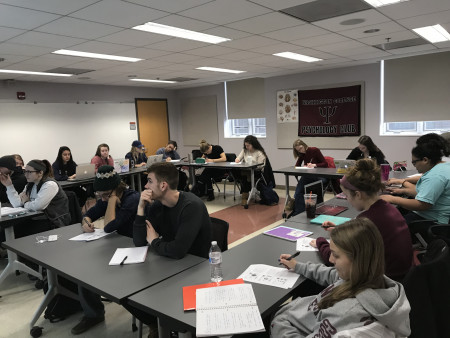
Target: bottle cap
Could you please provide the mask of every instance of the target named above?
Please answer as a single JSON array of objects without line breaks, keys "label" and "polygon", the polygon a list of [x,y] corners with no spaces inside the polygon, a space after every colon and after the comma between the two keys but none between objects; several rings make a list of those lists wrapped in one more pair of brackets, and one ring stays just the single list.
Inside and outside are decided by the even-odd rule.
[{"label": "bottle cap", "polygon": [[217,245],[217,241],[212,241],[211,244],[213,245]]}]

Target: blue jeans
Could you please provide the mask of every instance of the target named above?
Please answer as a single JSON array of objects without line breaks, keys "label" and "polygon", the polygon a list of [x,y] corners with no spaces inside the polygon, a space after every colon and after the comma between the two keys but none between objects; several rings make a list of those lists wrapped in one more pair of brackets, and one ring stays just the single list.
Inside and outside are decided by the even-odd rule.
[{"label": "blue jeans", "polygon": [[321,177],[313,176],[302,176],[298,182],[295,192],[294,196],[295,200],[295,206],[293,211],[290,216],[292,217],[305,211],[304,192],[304,187],[308,184],[320,180],[322,181],[324,186],[327,184],[328,180],[329,179]]},{"label": "blue jeans", "polygon": [[85,288],[79,285],[78,290],[80,302],[84,312],[84,316],[88,318],[96,318],[104,316],[105,312],[104,309],[104,305],[101,300],[101,296],[100,295]]}]

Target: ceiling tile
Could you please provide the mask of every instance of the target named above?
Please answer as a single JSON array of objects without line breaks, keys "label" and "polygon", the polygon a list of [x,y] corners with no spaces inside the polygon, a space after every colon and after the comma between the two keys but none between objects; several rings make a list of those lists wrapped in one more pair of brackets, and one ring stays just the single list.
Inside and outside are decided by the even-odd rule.
[{"label": "ceiling tile", "polygon": [[0,42],[6,41],[7,40],[24,33],[26,30],[12,28],[4,27],[0,27]]},{"label": "ceiling tile", "polygon": [[168,36],[146,32],[130,29],[126,29],[119,32],[98,38],[97,41],[113,43],[138,47],[142,47],[154,43],[170,39],[173,38]]},{"label": "ceiling tile", "polygon": [[28,56],[39,56],[52,52],[53,50],[52,48],[44,47],[33,46],[33,48],[30,48],[30,46],[5,42],[0,44],[0,55],[7,54],[19,55]]},{"label": "ceiling tile", "polygon": [[269,0],[252,0],[252,2],[272,9],[275,10],[279,10],[308,3],[316,1],[317,0],[275,0],[277,1]]},{"label": "ceiling tile", "polygon": [[203,21],[219,25],[223,25],[271,12],[271,10],[244,0],[231,0],[223,1],[216,0],[205,4],[179,13],[181,15]]},{"label": "ceiling tile", "polygon": [[167,13],[146,7],[141,6],[116,0],[109,0],[105,1],[101,1],[70,14],[70,17],[73,17],[81,19],[128,28],[151,21],[158,19],[167,15]]},{"label": "ceiling tile", "polygon": [[178,52],[186,51],[191,49],[203,47],[208,46],[208,44],[202,42],[184,39],[178,38],[173,38],[168,40],[167,40],[149,45],[148,48],[154,48],[167,51]]},{"label": "ceiling tile", "polygon": [[29,31],[19,36],[9,40],[8,42],[13,43],[22,44],[45,47],[50,47],[54,49],[61,49],[66,48],[70,46],[79,44],[87,41],[83,39],[73,38],[65,36]]},{"label": "ceiling tile", "polygon": [[331,34],[316,36],[314,37],[297,40],[291,41],[292,44],[295,44],[300,46],[309,47],[314,47],[323,45],[339,43],[344,42],[351,41],[351,40],[345,37],[338,34],[330,33]]},{"label": "ceiling tile", "polygon": [[88,39],[94,39],[120,31],[122,28],[92,22],[78,19],[74,18],[65,17],[54,21],[48,24],[41,26],[36,29],[38,31],[47,33],[64,35],[74,37]]},{"label": "ceiling tile", "polygon": [[105,54],[111,54],[118,53],[121,51],[128,50],[131,48],[128,46],[124,46],[124,45],[108,43],[96,41],[89,41],[73,46],[73,49],[79,51],[96,53]]},{"label": "ceiling tile", "polygon": [[171,54],[171,52],[147,48],[135,48],[125,51],[121,52],[122,56],[134,57],[139,58],[145,59],[149,59],[165,55],[167,55]]},{"label": "ceiling tile", "polygon": [[[384,43],[389,42],[395,42],[412,39],[417,38],[417,36],[414,32],[407,30],[402,30],[404,31],[392,33],[388,33],[380,35],[364,38],[359,39],[360,42],[370,45],[375,45]],[[389,39],[389,41],[386,40]]]},{"label": "ceiling tile", "polygon": [[362,60],[373,59],[390,57],[391,55],[391,53],[379,50],[377,51],[372,51],[368,53],[362,54],[357,54],[349,56],[352,60]]},{"label": "ceiling tile", "polygon": [[229,41],[227,41],[221,44],[222,46],[239,49],[243,49],[246,50],[269,45],[278,43],[278,41],[264,37],[256,35],[240,39]]},{"label": "ceiling tile", "polygon": [[[314,25],[324,28],[332,32],[338,32],[354,28],[368,26],[376,24],[390,21],[390,19],[373,9],[350,14],[319,21],[314,22]],[[352,25],[344,25],[340,23],[342,22],[359,19],[365,20],[361,23]]]},{"label": "ceiling tile", "polygon": [[199,59],[199,57],[195,55],[191,55],[182,53],[170,53],[172,54],[152,58],[152,60],[158,60],[168,62],[179,63],[183,63]]},{"label": "ceiling tile", "polygon": [[217,26],[212,28],[202,31],[202,33],[214,35],[226,38],[231,39],[231,40],[238,39],[250,36],[251,34],[249,33],[237,30],[222,26]]},{"label": "ceiling tile", "polygon": [[235,61],[243,61],[251,59],[255,57],[257,57],[261,56],[261,54],[252,52],[250,51],[239,51],[237,52],[231,53],[218,56],[216,57],[218,58],[226,60]]},{"label": "ceiling tile", "polygon": [[295,45],[287,43],[279,43],[271,45],[255,48],[251,50],[255,52],[258,53],[273,55],[272,54],[283,52],[292,51],[299,48],[297,45]]},{"label": "ceiling tile", "polygon": [[6,27],[22,29],[33,29],[39,26],[47,23],[57,19],[61,16],[53,14],[32,10],[6,5],[0,4],[0,24]]},{"label": "ceiling tile", "polygon": [[235,52],[238,50],[231,48],[223,47],[219,45],[212,45],[214,46],[209,46],[193,49],[185,52],[186,54],[190,54],[199,56],[204,57],[213,57],[231,53]]},{"label": "ceiling tile", "polygon": [[373,53],[378,53],[379,49],[369,46],[359,46],[361,47],[352,48],[348,48],[336,50],[333,51],[333,54],[351,59],[353,55],[357,55]]},{"label": "ceiling tile", "polygon": [[178,15],[169,15],[154,21],[155,22],[161,24],[172,26],[184,29],[196,31],[201,31],[212,28],[216,25],[185,17]]},{"label": "ceiling tile", "polygon": [[390,53],[395,54],[401,55],[404,54],[416,53],[420,52],[437,50],[435,49],[437,48],[430,44],[425,44],[427,45],[422,45],[404,48],[398,49],[393,49],[389,50]]},{"label": "ceiling tile", "polygon": [[310,24],[305,24],[297,26],[288,28],[261,34],[266,37],[283,41],[289,42],[300,39],[305,38],[322,35],[329,33],[328,31]]},{"label": "ceiling tile", "polygon": [[126,2],[133,3],[152,8],[172,13],[176,13],[182,11],[210,2],[212,0],[187,0],[177,1],[157,0],[153,0],[150,2],[147,0],[126,0]]},{"label": "ceiling tile", "polygon": [[365,47],[365,45],[357,41],[351,40],[348,41],[330,44],[319,46],[314,47],[314,50],[315,49],[326,52],[344,51],[348,49],[363,47]]},{"label": "ceiling tile", "polygon": [[75,63],[80,60],[78,60],[61,58],[56,55],[52,54],[48,54],[23,61],[21,64],[40,65],[47,66],[48,68],[65,67],[71,65]]},{"label": "ceiling tile", "polygon": [[235,22],[225,26],[236,29],[255,34],[260,34],[278,30],[300,25],[305,23],[304,22],[284,14],[275,12],[270,13]]},{"label": "ceiling tile", "polygon": [[[396,32],[404,31],[405,29],[404,27],[392,21],[388,21],[390,22],[386,22],[368,26],[360,27],[352,29],[341,31],[338,33],[340,34],[353,39],[362,39],[379,35],[383,35]],[[378,32],[368,33],[364,33],[364,31],[371,30],[374,29],[378,29]]]},{"label": "ceiling tile", "polygon": [[384,6],[377,9],[379,11],[392,19],[398,20],[399,19],[416,17],[421,15],[433,13],[450,10],[450,1],[446,0],[430,0],[422,1],[412,0],[388,6]]},{"label": "ceiling tile", "polygon": [[38,0],[40,1],[32,0],[1,0],[0,3],[13,5],[19,7],[30,9],[39,10],[45,12],[60,14],[65,15],[83,8],[92,4],[98,2],[98,0],[80,0],[72,1],[50,0]]},{"label": "ceiling tile", "polygon": [[441,24],[450,23],[450,10],[446,11],[418,16],[410,18],[398,20],[399,23],[407,28],[411,28],[410,29],[433,25],[440,23]]}]

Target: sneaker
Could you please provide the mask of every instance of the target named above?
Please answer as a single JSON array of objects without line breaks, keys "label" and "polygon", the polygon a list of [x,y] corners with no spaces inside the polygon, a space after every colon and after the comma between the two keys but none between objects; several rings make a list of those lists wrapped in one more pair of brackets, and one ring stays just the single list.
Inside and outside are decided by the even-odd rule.
[{"label": "sneaker", "polygon": [[88,330],[92,327],[104,321],[105,320],[104,316],[100,316],[102,317],[97,317],[93,318],[83,317],[81,321],[74,327],[70,330],[73,335],[78,335]]},{"label": "sneaker", "polygon": [[208,196],[207,201],[213,201],[215,198],[214,194],[214,190],[208,190]]}]

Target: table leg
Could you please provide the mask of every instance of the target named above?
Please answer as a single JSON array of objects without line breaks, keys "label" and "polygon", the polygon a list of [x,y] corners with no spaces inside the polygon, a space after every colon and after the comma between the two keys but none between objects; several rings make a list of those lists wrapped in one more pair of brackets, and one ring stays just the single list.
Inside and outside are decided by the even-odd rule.
[{"label": "table leg", "polygon": [[141,177],[141,173],[138,173],[137,175],[137,179],[138,191],[141,192],[142,192],[142,186]]},{"label": "table leg", "polygon": [[48,305],[53,298],[58,292],[57,283],[57,279],[56,275],[53,271],[49,270],[47,271],[48,289],[48,290],[38,308],[35,312],[32,319],[30,323],[30,329],[32,329],[37,321]]},{"label": "table leg", "polygon": [[159,318],[158,319],[158,333],[159,333],[158,337],[161,338],[171,338],[170,329],[161,325]]},{"label": "table leg", "polygon": [[131,189],[135,190],[135,184],[134,180],[135,174],[131,174],[133,175],[130,175],[130,185]]},{"label": "table leg", "polygon": [[254,168],[251,168],[251,187],[252,187],[247,201],[247,205],[245,207],[247,210],[249,203],[253,197],[256,193],[255,181],[254,174]]},{"label": "table leg", "polygon": [[[29,267],[23,263],[18,261],[18,257],[17,254],[7,249],[8,260],[8,264],[2,272],[0,276],[0,285],[6,277],[11,274],[15,274],[16,269],[17,270],[30,274],[42,280],[42,274],[35,270]],[[14,229],[11,225],[11,227],[5,228],[5,237],[7,241],[15,239]]]}]

